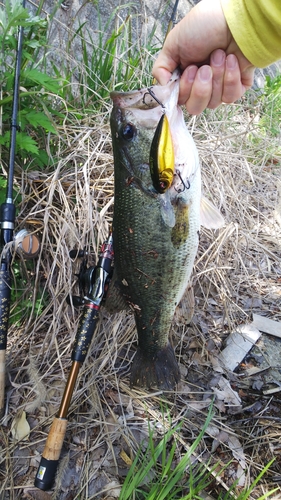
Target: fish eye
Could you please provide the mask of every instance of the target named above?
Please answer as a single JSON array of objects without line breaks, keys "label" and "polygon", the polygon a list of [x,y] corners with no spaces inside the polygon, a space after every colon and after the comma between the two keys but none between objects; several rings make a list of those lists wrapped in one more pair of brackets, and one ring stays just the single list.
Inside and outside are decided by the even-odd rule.
[{"label": "fish eye", "polygon": [[126,140],[132,140],[135,134],[135,127],[130,123],[125,123],[127,124],[123,125],[121,133],[123,138]]}]

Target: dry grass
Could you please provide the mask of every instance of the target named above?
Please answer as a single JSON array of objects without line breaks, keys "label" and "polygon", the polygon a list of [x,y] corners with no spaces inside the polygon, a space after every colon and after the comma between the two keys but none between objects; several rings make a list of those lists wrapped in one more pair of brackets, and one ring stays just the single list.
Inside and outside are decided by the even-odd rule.
[{"label": "dry grass", "polygon": [[[32,303],[45,291],[45,298],[39,315],[24,317],[20,326],[10,326],[7,355],[7,408],[0,432],[0,499],[34,498],[73,499],[118,497],[119,482],[126,473],[140,443],[148,437],[148,418],[155,427],[155,436],[162,434],[165,427],[183,421],[177,452],[178,456],[192,443],[205,419],[209,404],[221,375],[215,371],[211,362],[229,334],[238,324],[250,321],[252,310],[280,322],[281,272],[280,151],[260,133],[255,122],[255,109],[243,103],[203,115],[190,123],[201,156],[204,190],[225,216],[226,226],[218,232],[203,230],[194,275],[196,310],[192,325],[173,325],[172,332],[183,380],[178,392],[165,396],[159,392],[151,394],[130,389],[128,375],[136,344],[136,333],[132,316],[124,312],[110,317],[104,310],[89,355],[80,372],[78,385],[71,404],[69,419],[55,490],[47,494],[33,488],[33,482],[51,422],[59,406],[71,363],[71,349],[80,312],[66,304],[66,296],[77,291],[75,282],[81,261],[70,259],[69,252],[72,248],[91,249],[90,264],[96,261],[99,247],[108,234],[113,208],[113,164],[108,113],[93,116],[90,125],[65,126],[58,139],[56,172],[26,172],[17,181],[22,184],[23,198],[18,219],[19,227],[28,227],[37,233],[41,241],[41,252],[32,269],[27,271],[27,295]],[[239,439],[245,454],[245,486],[249,485],[270,459],[277,458],[263,482],[252,494],[253,499],[272,488],[281,476],[280,451],[280,396],[264,396],[261,390],[254,390],[250,377],[224,373],[243,401],[236,409],[216,397],[213,427],[206,435],[197,454],[197,460],[217,462],[222,466],[235,458],[209,490],[215,499],[236,480],[240,454],[232,452],[228,440],[215,448],[212,430],[219,430]],[[22,409],[26,411],[31,430],[27,441],[13,442],[10,432],[12,422]]]}]

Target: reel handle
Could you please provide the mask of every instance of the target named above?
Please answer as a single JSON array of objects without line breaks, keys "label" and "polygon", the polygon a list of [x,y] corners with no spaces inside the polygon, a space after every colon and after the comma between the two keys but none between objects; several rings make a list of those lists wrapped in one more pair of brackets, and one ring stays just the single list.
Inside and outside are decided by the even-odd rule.
[{"label": "reel handle", "polygon": [[22,257],[27,260],[36,258],[38,256],[40,248],[40,244],[39,240],[36,235],[31,233],[25,229],[21,229],[14,237],[14,246],[16,253]]}]

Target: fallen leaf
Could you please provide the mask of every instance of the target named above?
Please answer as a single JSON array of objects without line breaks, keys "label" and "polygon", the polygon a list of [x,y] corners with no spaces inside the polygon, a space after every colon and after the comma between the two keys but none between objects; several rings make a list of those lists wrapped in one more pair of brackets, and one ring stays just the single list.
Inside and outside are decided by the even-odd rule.
[{"label": "fallen leaf", "polygon": [[240,464],[238,464],[237,471],[237,477],[238,481],[237,485],[241,487],[243,487],[245,484],[246,478],[244,469],[242,468]]},{"label": "fallen leaf", "polygon": [[[228,380],[221,376],[216,385],[219,387],[211,387],[214,392],[218,401],[222,401],[226,404],[227,404],[230,410],[234,407],[235,411],[237,411],[237,409],[241,408],[241,400],[237,392],[232,389]],[[216,404],[217,407],[217,401],[215,404]]]},{"label": "fallen leaf", "polygon": [[239,440],[236,436],[232,435],[229,435],[229,437],[227,441],[228,445],[232,452],[234,458],[238,460],[240,465],[244,471],[246,464],[245,455],[241,444]]},{"label": "fallen leaf", "polygon": [[36,489],[25,488],[23,491],[24,494],[26,499],[41,500],[51,500],[52,497],[46,492]]},{"label": "fallen leaf", "polygon": [[20,411],[15,417],[12,423],[11,427],[11,431],[13,439],[16,442],[22,440],[28,440],[30,432],[30,427],[26,419],[26,412],[24,411]]},{"label": "fallen leaf", "polygon": [[214,371],[218,372],[219,373],[223,373],[224,371],[224,370],[221,365],[221,361],[216,354],[216,356],[214,356],[210,354],[209,357],[210,360]]},{"label": "fallen leaf", "polygon": [[125,463],[130,467],[132,464],[133,463],[131,459],[123,449],[120,452],[120,456]]},{"label": "fallen leaf", "polygon": [[224,431],[220,431],[217,435],[215,439],[213,441],[212,446],[211,453],[215,453],[214,452],[220,444],[225,443],[228,439],[229,435],[228,433]]},{"label": "fallen leaf", "polygon": [[188,406],[196,410],[201,410],[205,408],[210,406],[211,400],[212,402],[211,398],[207,398],[207,399],[203,401],[198,401],[190,402],[189,401]]}]

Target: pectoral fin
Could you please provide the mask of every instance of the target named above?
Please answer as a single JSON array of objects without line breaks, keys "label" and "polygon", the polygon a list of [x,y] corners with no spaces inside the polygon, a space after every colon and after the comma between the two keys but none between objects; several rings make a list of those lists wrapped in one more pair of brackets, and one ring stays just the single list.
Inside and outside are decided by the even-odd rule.
[{"label": "pectoral fin", "polygon": [[170,198],[169,191],[167,191],[163,194],[159,196],[160,202],[160,206],[162,218],[165,224],[169,227],[173,228],[175,225],[176,220],[175,219],[175,212],[174,208],[171,203]]},{"label": "pectoral fin", "polygon": [[201,225],[209,229],[218,229],[224,226],[225,222],[223,217],[219,211],[206,197],[202,196],[201,198],[200,213],[200,221]]}]

